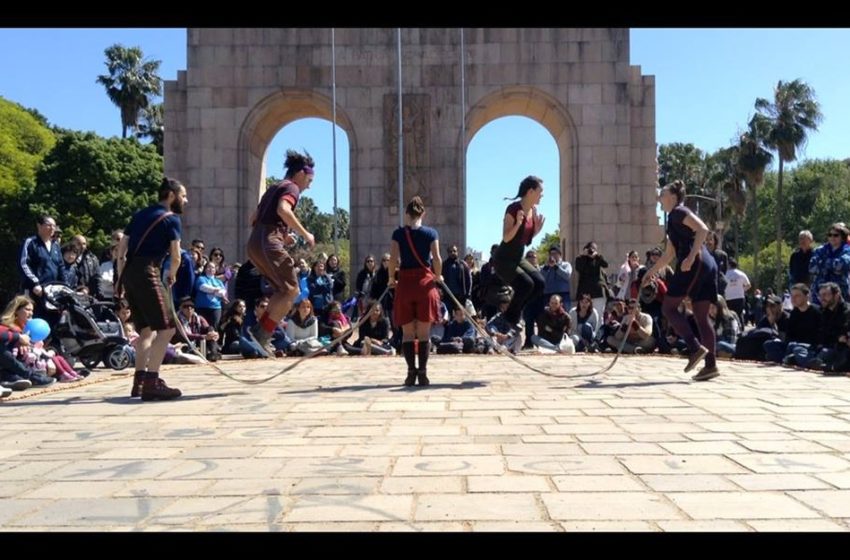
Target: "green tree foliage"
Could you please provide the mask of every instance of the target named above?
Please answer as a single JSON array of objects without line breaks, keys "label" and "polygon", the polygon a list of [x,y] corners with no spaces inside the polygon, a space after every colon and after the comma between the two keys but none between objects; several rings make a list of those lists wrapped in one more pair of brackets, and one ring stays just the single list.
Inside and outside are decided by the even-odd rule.
[{"label": "green tree foliage", "polygon": [[33,111],[0,97],[0,195],[9,196],[16,196],[21,189],[31,188],[34,186],[37,167],[46,153],[51,149],[55,142],[54,134],[47,128],[47,123],[34,116]]},{"label": "green tree foliage", "polygon": [[[754,270],[754,259],[752,255],[748,255],[744,256],[739,259],[739,268],[747,274],[753,286],[761,287],[763,290],[768,287],[774,287],[779,286],[782,288],[776,292],[781,294],[788,285],[787,267],[793,248],[791,245],[783,242],[781,246],[781,253],[783,261],[786,265],[780,273],[773,267],[763,267],[759,269],[756,277]],[[773,241],[762,249],[759,258],[762,262],[767,262],[772,256],[776,254],[776,242]]]},{"label": "green tree foliage", "polygon": [[[850,222],[850,165],[841,160],[808,160],[787,173],[784,199],[777,204],[777,174],[769,171],[765,176],[764,183],[757,194],[758,205],[760,209],[758,227],[760,231],[769,231],[775,223],[777,208],[783,215],[783,220],[791,226],[783,234],[784,243],[796,247],[799,231],[807,229],[812,232],[817,243],[822,243],[830,225],[838,221]],[[755,215],[748,210],[741,235],[741,254],[752,254],[754,245],[751,233]],[[775,259],[775,253],[770,259]]]},{"label": "green tree foliage", "polygon": [[[42,160],[56,142],[54,134],[48,127],[47,121],[40,113],[0,97],[0,253],[7,256],[9,262],[17,262],[18,253],[25,234],[30,236],[34,231],[34,223],[27,224],[21,217],[28,215],[28,198],[35,188],[36,174]],[[0,267],[0,303],[5,302],[16,291],[18,284],[17,266]]]},{"label": "green tree foliage", "polygon": [[138,124],[136,136],[139,138],[150,138],[151,144],[155,146],[156,150],[159,155],[164,155],[164,120],[163,103],[150,105],[141,111],[141,122]]},{"label": "green tree foliage", "polygon": [[659,188],[676,180],[681,180],[685,183],[687,192],[691,194],[702,194],[706,180],[706,153],[692,144],[676,142],[659,146],[658,163],[658,170]]},{"label": "green tree foliage", "polygon": [[31,219],[41,211],[53,214],[64,231],[64,237],[80,233],[90,239],[90,245],[98,250],[108,245],[110,231],[125,227],[133,213],[156,200],[157,189],[163,175],[162,159],[152,145],[144,145],[134,138],[124,140],[115,138],[105,139],[90,132],[65,131],[58,139],[56,146],[45,158],[37,177],[38,186],[31,199]]},{"label": "green tree foliage", "polygon": [[[549,250],[552,246],[561,246],[559,234],[559,227],[552,232],[545,234],[541,239],[539,244],[533,249],[537,254],[538,259],[538,263],[541,267],[547,262]],[[488,254],[486,258],[490,258]]]}]

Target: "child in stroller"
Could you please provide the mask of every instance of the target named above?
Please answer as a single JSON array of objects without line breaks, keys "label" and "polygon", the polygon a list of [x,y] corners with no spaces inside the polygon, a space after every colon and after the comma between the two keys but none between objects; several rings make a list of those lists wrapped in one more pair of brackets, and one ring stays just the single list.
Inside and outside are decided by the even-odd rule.
[{"label": "child in stroller", "polygon": [[66,284],[59,282],[52,282],[43,285],[46,309],[59,315],[58,321],[53,325],[49,344],[67,357],[78,359],[88,368],[94,368],[101,362],[115,370],[120,370],[129,366],[129,358],[123,348],[128,342],[124,335],[123,328],[114,311],[114,305],[110,302],[100,302],[88,295],[76,292]]}]

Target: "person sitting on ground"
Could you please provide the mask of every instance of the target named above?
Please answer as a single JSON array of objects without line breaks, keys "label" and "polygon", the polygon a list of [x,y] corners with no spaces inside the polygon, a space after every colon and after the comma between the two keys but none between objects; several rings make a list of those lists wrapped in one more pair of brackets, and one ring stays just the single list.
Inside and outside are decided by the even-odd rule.
[{"label": "person sitting on ground", "polygon": [[778,338],[771,339],[764,342],[764,349],[767,361],[792,365],[795,361],[796,348],[800,347],[807,350],[818,344],[821,319],[821,309],[817,306],[810,303],[810,290],[807,284],[799,283],[793,286],[791,290],[792,309],[788,321],[788,330],[784,341]]},{"label": "person sitting on ground", "polygon": [[626,339],[622,349],[622,353],[653,353],[656,344],[653,335],[653,322],[651,316],[646,313],[641,312],[640,302],[634,298],[630,298],[627,303],[627,316],[623,317],[622,322],[614,334],[608,337],[609,346],[618,350],[624,338]]},{"label": "person sitting on ground", "polygon": [[502,315],[507,309],[510,303],[510,297],[499,296],[498,305],[498,311],[487,323],[485,329],[488,334],[499,344],[506,347],[511,353],[516,354],[520,351],[522,342],[521,337],[511,325],[510,322],[503,319]]},{"label": "person sitting on ground", "polygon": [[[202,340],[206,341],[206,358],[210,361],[217,361],[221,355],[218,343],[219,335],[202,316],[196,313],[194,303],[190,297],[185,297],[179,303],[179,311],[177,315],[183,326],[186,335],[192,343],[200,343]],[[179,344],[184,342],[179,333],[174,335],[173,343]]]},{"label": "person sitting on ground", "polygon": [[0,317],[0,323],[13,334],[6,336],[6,349],[12,358],[17,360],[24,365],[23,369],[8,363],[2,366],[6,373],[16,375],[31,382],[32,386],[45,386],[53,383],[57,380],[46,374],[46,363],[37,363],[29,359],[35,342],[31,341],[24,329],[27,323],[33,316],[35,304],[28,296],[18,295],[13,298],[7,306]]},{"label": "person sitting on ground", "polygon": [[537,329],[539,334],[532,335],[531,342],[540,349],[567,354],[575,354],[575,346],[568,333],[571,327],[571,320],[569,314],[563,310],[561,297],[556,294],[552,294],[549,299],[549,304],[537,318]]},{"label": "person sitting on ground", "polygon": [[322,344],[319,340],[319,323],[317,317],[314,315],[312,303],[309,299],[303,299],[295,309],[295,313],[290,316],[286,324],[286,332],[292,343],[288,352],[293,355],[306,355],[323,348]]},{"label": "person sitting on ground", "polygon": [[472,324],[466,317],[465,309],[461,308],[454,308],[453,320],[447,323],[444,330],[443,338],[437,347],[437,354],[448,354],[473,353],[475,349],[475,330]]},{"label": "person sitting on ground", "polygon": [[737,341],[741,331],[738,315],[729,308],[724,297],[718,295],[716,304],[710,304],[709,311],[709,318],[715,328],[717,345],[717,355],[720,357],[730,358],[734,356]]},{"label": "person sitting on ground", "polygon": [[246,358],[265,358],[269,356],[256,342],[247,338],[243,334],[243,327],[245,318],[246,304],[243,299],[236,299],[228,309],[222,319],[218,329],[221,342],[222,354],[233,355],[240,355]]},{"label": "person sitting on ground", "polygon": [[394,355],[396,351],[392,348],[390,340],[392,332],[389,319],[384,316],[382,307],[378,302],[370,310],[368,318],[360,326],[358,330],[358,338],[353,344],[343,343],[345,350],[352,355]]},{"label": "person sitting on ground", "polygon": [[[324,322],[320,326],[320,332],[324,330],[331,339],[335,340],[350,331],[351,325],[347,317],[341,310],[341,305],[336,301],[332,301],[327,308]],[[340,354],[344,354],[345,350],[341,343],[328,348],[329,351],[335,351]]]},{"label": "person sitting on ground", "polygon": [[576,306],[569,310],[570,324],[570,335],[578,352],[585,351],[594,352],[598,350],[595,340],[596,333],[599,325],[599,317],[597,312],[592,303],[592,299],[589,294],[582,294],[578,300]]}]

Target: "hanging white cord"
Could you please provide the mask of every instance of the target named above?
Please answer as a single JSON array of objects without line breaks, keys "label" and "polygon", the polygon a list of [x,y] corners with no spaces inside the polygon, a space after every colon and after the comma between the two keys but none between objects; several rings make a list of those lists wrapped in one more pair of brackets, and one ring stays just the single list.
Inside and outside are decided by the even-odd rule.
[{"label": "hanging white cord", "polygon": [[398,69],[398,171],[398,210],[400,227],[404,226],[403,176],[403,143],[402,100],[402,73],[401,30],[397,27],[397,47]]},{"label": "hanging white cord", "polygon": [[332,142],[333,176],[333,195],[334,199],[333,206],[334,211],[333,224],[333,231],[334,253],[339,259],[339,244],[338,240],[339,236],[338,215],[337,184],[337,150],[336,137],[337,117],[336,86],[335,43],[335,28],[331,28],[331,35],[332,71]]}]

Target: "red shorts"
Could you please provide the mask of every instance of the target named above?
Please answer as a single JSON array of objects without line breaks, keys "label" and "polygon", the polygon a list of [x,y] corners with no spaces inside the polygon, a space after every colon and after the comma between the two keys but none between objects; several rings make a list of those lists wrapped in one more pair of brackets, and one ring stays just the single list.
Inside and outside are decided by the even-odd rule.
[{"label": "red shorts", "polygon": [[440,297],[433,273],[422,268],[398,270],[398,282],[393,307],[394,326],[402,326],[415,320],[432,323],[438,321],[440,317]]}]

